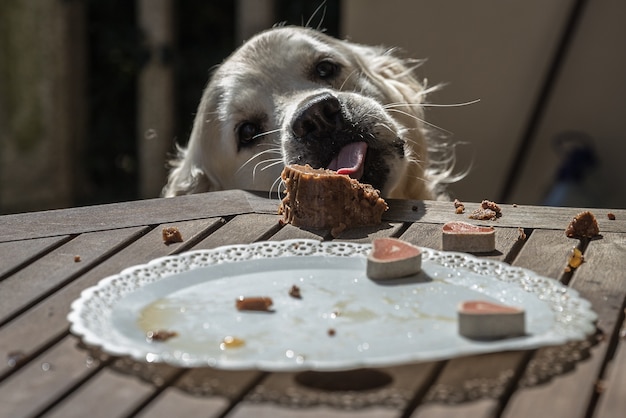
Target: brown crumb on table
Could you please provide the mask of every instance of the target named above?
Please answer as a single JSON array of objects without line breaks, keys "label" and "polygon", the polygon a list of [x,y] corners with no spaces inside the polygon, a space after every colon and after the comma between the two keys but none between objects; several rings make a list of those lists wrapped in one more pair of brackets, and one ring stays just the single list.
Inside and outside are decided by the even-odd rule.
[{"label": "brown crumb on table", "polygon": [[328,330],[328,335],[331,336],[335,336],[336,334],[336,333],[335,329],[331,328],[329,329]]},{"label": "brown crumb on table", "polygon": [[613,212],[608,212],[610,213],[607,213],[607,216],[609,220],[615,220],[616,218],[615,214],[611,213]]},{"label": "brown crumb on table", "polygon": [[162,236],[164,243],[168,245],[174,243],[183,242],[183,239],[181,234],[177,227],[165,227],[162,231]]},{"label": "brown crumb on table", "polygon": [[458,214],[463,214],[465,210],[465,208],[464,204],[457,199],[454,200],[455,213]]},{"label": "brown crumb on table", "polygon": [[575,216],[567,227],[565,232],[567,237],[574,238],[593,238],[599,235],[599,228],[595,216],[589,211],[584,211]]},{"label": "brown crumb on table", "polygon": [[289,291],[289,295],[294,298],[301,299],[301,296],[300,289],[298,286],[294,285],[293,284]]},{"label": "brown crumb on table", "polygon": [[169,340],[171,338],[178,336],[178,333],[174,331],[162,330],[157,330],[153,331],[148,331],[146,334],[148,341],[155,342],[161,342]]},{"label": "brown crumb on table", "polygon": [[470,219],[481,220],[494,220],[502,216],[501,208],[494,202],[487,200],[483,200],[481,203],[481,207],[473,211],[469,216]]},{"label": "brown crumb on table", "polygon": [[526,240],[527,236],[523,228],[522,227],[518,227],[519,237],[518,235],[518,240],[521,241]]},{"label": "brown crumb on table", "polygon": [[81,262],[81,258],[80,255],[75,255],[74,258],[74,262]]}]

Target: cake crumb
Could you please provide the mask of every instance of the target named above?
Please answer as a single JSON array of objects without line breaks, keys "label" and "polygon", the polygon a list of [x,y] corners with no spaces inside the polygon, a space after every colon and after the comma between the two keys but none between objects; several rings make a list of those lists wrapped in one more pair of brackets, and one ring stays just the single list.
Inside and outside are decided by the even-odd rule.
[{"label": "cake crumb", "polygon": [[567,227],[565,232],[567,237],[574,238],[593,238],[599,235],[599,228],[595,216],[589,211],[584,211],[575,216]]},{"label": "cake crumb", "polygon": [[153,331],[148,331],[146,334],[146,339],[151,342],[161,342],[166,341],[179,335],[176,331],[160,330],[155,330]]},{"label": "cake crumb", "polygon": [[293,284],[289,291],[289,295],[294,298],[301,299],[301,294],[300,289],[298,286],[294,285]]},{"label": "cake crumb", "polygon": [[74,262],[76,262],[77,263],[82,261],[80,255],[75,255],[74,258]]},{"label": "cake crumb", "polygon": [[178,228],[174,227],[165,227],[162,231],[162,236],[163,242],[167,245],[174,243],[183,242],[182,234],[180,232]]},{"label": "cake crumb", "polygon": [[454,200],[455,213],[458,214],[462,214],[465,212],[465,208],[464,204],[457,199]]},{"label": "cake crumb", "polygon": [[469,216],[470,219],[481,220],[494,220],[502,216],[501,208],[494,202],[487,200],[483,200],[481,203],[481,207],[473,211]]},{"label": "cake crumb", "polygon": [[615,220],[616,218],[615,214],[611,213],[613,212],[608,212],[610,213],[607,213],[607,216],[609,220]]}]

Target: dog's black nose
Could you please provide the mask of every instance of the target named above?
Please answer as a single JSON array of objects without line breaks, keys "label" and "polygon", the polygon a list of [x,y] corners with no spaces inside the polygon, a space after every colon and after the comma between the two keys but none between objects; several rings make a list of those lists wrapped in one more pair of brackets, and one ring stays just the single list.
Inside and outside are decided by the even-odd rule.
[{"label": "dog's black nose", "polygon": [[317,139],[326,137],[340,130],[343,125],[343,119],[339,100],[333,94],[325,93],[309,99],[302,104],[296,113],[292,123],[292,130],[296,138],[315,138]]}]

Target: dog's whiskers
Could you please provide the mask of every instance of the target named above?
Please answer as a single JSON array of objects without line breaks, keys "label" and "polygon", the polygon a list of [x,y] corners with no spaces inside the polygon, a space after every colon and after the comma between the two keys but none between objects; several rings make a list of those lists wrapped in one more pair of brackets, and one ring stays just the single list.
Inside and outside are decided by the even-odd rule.
[{"label": "dog's whiskers", "polygon": [[405,103],[399,102],[395,103],[391,103],[383,106],[383,108],[387,109],[391,109],[405,107],[460,107],[472,105],[480,102],[480,99],[476,99],[470,101],[458,103],[446,104],[424,103]]},{"label": "dog's whiskers", "polygon": [[260,162],[255,165],[254,171],[256,171],[257,167],[262,164],[265,163],[269,163],[264,167],[259,170],[263,171],[268,169],[274,166],[282,164],[283,162],[282,158],[277,158],[275,159],[268,159]]},{"label": "dog's whiskers", "polygon": [[254,140],[261,137],[269,135],[275,133],[280,132],[280,130],[282,129],[278,128],[277,129],[266,131],[253,136],[252,139]]},{"label": "dog's whiskers", "polygon": [[312,27],[310,26],[312,22],[312,21],[318,13],[322,10],[322,15],[320,19],[317,27],[316,30],[321,31],[321,26],[325,18],[326,12],[327,10],[326,5],[326,1],[323,1],[316,9],[312,14],[305,24],[302,26],[307,27]]},{"label": "dog's whiskers", "polygon": [[[280,148],[270,148],[259,152],[258,152],[251,157],[237,169],[237,173],[238,173],[247,165],[251,163],[251,162],[265,154],[275,154],[282,155]],[[260,162],[271,161],[269,160],[264,160]],[[270,160],[274,162],[274,159]]]},{"label": "dog's whiskers", "polygon": [[357,72],[357,69],[354,69],[354,70],[350,72],[339,88],[340,91],[343,91],[344,88],[349,79]]},{"label": "dog's whiskers", "polygon": [[259,167],[263,164],[268,164],[260,169],[260,171],[263,171],[271,167],[282,163],[282,159],[280,158],[276,158],[278,159],[267,159],[259,162],[253,167],[252,174],[253,183],[256,179],[256,174]]},{"label": "dog's whiskers", "polygon": [[279,176],[272,184],[269,190],[268,196],[271,200],[272,191],[276,188],[276,191],[277,199],[280,199],[281,187],[281,185],[284,186],[284,183],[282,182],[282,178]]},{"label": "dog's whiskers", "polygon": [[449,131],[439,126],[429,122],[413,114],[398,109],[392,108],[388,108],[390,109],[386,109],[390,112],[395,112],[406,116],[414,119],[422,123],[435,129],[446,133],[447,134],[452,135],[452,132]]}]

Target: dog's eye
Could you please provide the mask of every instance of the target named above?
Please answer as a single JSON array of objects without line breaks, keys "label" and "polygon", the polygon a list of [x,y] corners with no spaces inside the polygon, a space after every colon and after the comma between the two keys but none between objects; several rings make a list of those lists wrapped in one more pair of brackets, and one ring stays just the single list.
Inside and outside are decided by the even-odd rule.
[{"label": "dog's eye", "polygon": [[328,60],[324,60],[319,62],[316,66],[316,72],[318,76],[322,79],[327,79],[332,77],[336,75],[338,68],[337,64]]},{"label": "dog's eye", "polygon": [[240,146],[245,146],[251,144],[256,138],[260,131],[260,128],[256,124],[249,122],[245,122],[238,126],[238,137]]}]

